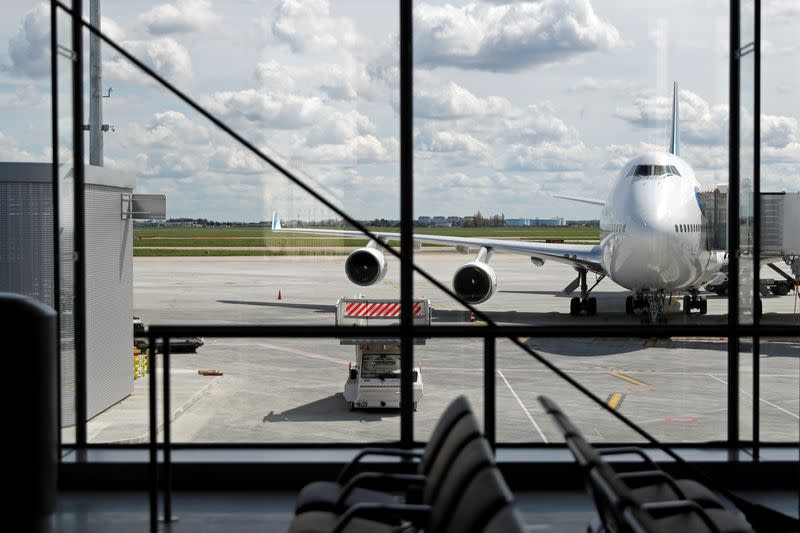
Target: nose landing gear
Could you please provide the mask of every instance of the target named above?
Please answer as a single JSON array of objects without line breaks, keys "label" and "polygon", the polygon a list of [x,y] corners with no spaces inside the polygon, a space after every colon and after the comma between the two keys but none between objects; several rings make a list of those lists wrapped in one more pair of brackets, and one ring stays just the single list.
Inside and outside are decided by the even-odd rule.
[{"label": "nose landing gear", "polygon": [[656,323],[662,321],[662,316],[666,302],[666,296],[663,290],[654,291],[644,290],[638,292],[634,295],[629,295],[626,299],[626,314],[631,315],[643,315],[643,322]]}]

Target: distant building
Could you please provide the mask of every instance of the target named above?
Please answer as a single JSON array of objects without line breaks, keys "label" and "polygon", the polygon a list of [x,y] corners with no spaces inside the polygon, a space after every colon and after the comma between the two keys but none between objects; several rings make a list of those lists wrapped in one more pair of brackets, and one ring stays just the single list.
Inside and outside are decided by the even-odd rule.
[{"label": "distant building", "polygon": [[446,221],[446,217],[442,216],[436,216],[432,217],[431,222],[434,224],[444,224]]},{"label": "distant building", "polygon": [[505,220],[506,226],[518,227],[523,226],[566,226],[566,220],[561,217],[556,217],[554,218],[535,218],[531,219],[525,218],[510,218]]},{"label": "distant building", "polygon": [[431,217],[427,216],[420,216],[418,219],[418,224],[422,226],[427,226],[431,224]]},{"label": "distant building", "polygon": [[461,226],[463,223],[463,218],[459,216],[451,216],[447,217],[446,222],[451,224],[453,226]]}]

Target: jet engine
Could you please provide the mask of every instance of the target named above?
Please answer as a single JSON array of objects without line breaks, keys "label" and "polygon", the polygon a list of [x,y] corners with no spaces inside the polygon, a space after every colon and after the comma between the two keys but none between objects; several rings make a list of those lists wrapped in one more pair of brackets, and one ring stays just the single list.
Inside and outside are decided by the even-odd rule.
[{"label": "jet engine", "polygon": [[470,304],[479,304],[489,299],[495,293],[497,286],[497,277],[495,272],[487,263],[475,261],[466,264],[456,271],[453,280],[453,287],[455,292]]},{"label": "jet engine", "polygon": [[355,284],[362,286],[369,286],[382,280],[386,275],[388,268],[388,264],[383,253],[375,248],[361,248],[350,253],[345,262],[345,271],[349,280]]}]

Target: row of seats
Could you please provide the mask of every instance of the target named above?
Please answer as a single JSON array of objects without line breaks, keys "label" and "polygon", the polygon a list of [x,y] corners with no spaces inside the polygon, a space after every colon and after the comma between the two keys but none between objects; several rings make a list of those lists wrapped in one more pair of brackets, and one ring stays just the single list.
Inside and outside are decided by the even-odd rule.
[{"label": "row of seats", "polygon": [[[539,401],[562,432],[568,446],[585,476],[588,491],[594,500],[600,518],[600,526],[591,529],[613,533],[662,533],[670,532],[693,533],[750,533],[754,530],[743,517],[727,510],[724,500],[704,485],[690,479],[674,479],[658,467],[641,448],[627,447],[597,450],[592,447],[570,420],[552,400],[544,396],[539,396]],[[637,455],[645,469],[628,472],[617,472],[604,460],[603,455]]]},{"label": "row of seats", "polygon": [[[521,518],[513,503],[513,497],[496,465],[493,452],[487,440],[483,437],[476,417],[465,397],[459,396],[447,408],[439,420],[424,450],[420,452],[404,449],[370,448],[361,451],[343,470],[335,481],[317,481],[306,486],[298,493],[295,516],[289,527],[289,533],[353,532],[410,532],[423,530],[427,533],[450,532],[477,533],[522,533],[524,529]],[[416,472],[412,474],[362,471],[364,458],[375,455],[396,457],[416,462]]]}]

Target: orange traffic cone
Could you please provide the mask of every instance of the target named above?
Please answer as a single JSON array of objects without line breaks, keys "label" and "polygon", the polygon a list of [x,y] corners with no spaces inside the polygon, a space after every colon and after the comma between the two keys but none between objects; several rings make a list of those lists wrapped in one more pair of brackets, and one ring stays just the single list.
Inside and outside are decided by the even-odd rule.
[{"label": "orange traffic cone", "polygon": [[279,290],[277,298],[277,300],[282,300],[282,295],[280,290]]}]

